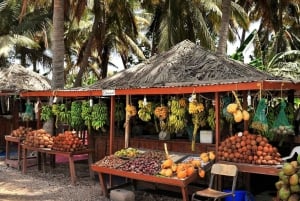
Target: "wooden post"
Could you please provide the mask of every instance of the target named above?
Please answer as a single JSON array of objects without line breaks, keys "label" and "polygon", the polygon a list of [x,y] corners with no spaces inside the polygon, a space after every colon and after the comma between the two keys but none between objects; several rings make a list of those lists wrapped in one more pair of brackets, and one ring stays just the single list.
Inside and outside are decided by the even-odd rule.
[{"label": "wooden post", "polygon": [[110,111],[111,115],[110,116],[110,145],[109,154],[112,155],[113,153],[114,135],[115,137],[115,123],[114,125],[115,119],[115,96],[111,96],[110,98],[111,102],[111,106]]},{"label": "wooden post", "polygon": [[[130,123],[129,125],[130,118],[127,114],[126,112],[125,117],[125,148],[128,148],[129,144],[129,137],[130,127]],[[129,103],[130,105],[129,100],[129,95],[126,95],[126,101],[125,108]]]},{"label": "wooden post", "polygon": [[220,101],[219,92],[215,92],[215,116],[216,114],[215,122],[216,120],[215,125],[216,123],[215,132],[215,143],[216,149],[215,149],[217,152],[219,144],[220,140],[220,132],[221,134],[220,127]]}]

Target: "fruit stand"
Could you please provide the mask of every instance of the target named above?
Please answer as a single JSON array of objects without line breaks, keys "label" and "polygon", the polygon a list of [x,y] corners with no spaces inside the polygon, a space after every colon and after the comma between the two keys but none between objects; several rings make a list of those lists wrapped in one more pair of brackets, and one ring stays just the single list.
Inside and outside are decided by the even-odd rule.
[{"label": "fruit stand", "polygon": [[[219,147],[225,138],[235,134],[232,129],[232,125],[239,126],[238,130],[242,132],[251,128],[258,135],[274,134],[282,130],[279,125],[272,127],[272,132],[261,119],[255,118],[255,113],[259,114],[265,112],[265,105],[273,103],[273,100],[281,100],[280,104],[276,103],[276,107],[271,107],[279,111],[278,107],[284,102],[293,103],[295,92],[300,90],[300,83],[292,80],[274,76],[256,69],[251,66],[223,57],[219,57],[213,53],[207,51],[189,41],[183,41],[167,51],[152,57],[146,61],[102,80],[91,86],[73,89],[37,91],[29,91],[22,93],[22,97],[60,97],[88,99],[99,102],[103,102],[99,97],[105,98],[109,112],[108,151],[107,155],[111,155],[117,150],[116,121],[119,117],[117,114],[119,101],[123,103],[124,120],[122,122],[125,126],[124,141],[123,147],[127,148],[132,137],[130,132],[131,122],[134,118],[144,121],[154,120],[158,123],[161,134],[169,134],[178,132],[185,125],[185,120],[189,121],[193,127],[191,141],[184,142],[190,147],[190,153],[199,154],[199,150],[203,150],[206,145],[198,141],[199,130],[203,129],[202,120],[209,120],[209,127],[214,130],[213,142],[208,144],[213,146],[218,158],[222,157],[227,158],[227,156],[219,156]],[[273,168],[277,165],[269,156],[263,159],[258,158],[248,161],[234,161],[233,158],[238,158],[229,154],[231,158],[227,161],[239,164],[248,164],[255,167],[254,170],[269,175],[269,166]],[[258,145],[250,143],[245,152],[252,150],[252,145],[258,149]],[[179,151],[181,147],[171,146],[170,151]],[[108,173],[106,168],[94,168],[98,171]],[[186,107],[184,115],[190,119],[183,119],[182,107]],[[126,174],[126,172],[114,171],[110,174]],[[250,168],[246,165],[243,171],[251,173]],[[224,117],[229,117],[230,121],[223,123]],[[173,143],[171,138],[163,140]],[[136,143],[142,148],[146,144]],[[262,160],[269,161],[273,163],[262,163]],[[273,115],[272,123],[276,122]],[[284,129],[289,128],[289,125],[285,125]],[[259,152],[260,156],[264,157],[263,153]],[[158,134],[156,140],[160,140]],[[237,148],[234,152],[239,152]],[[285,129],[284,133],[289,132]],[[185,99],[184,103],[181,98]]]},{"label": "fruit stand", "polygon": [[[205,177],[205,172],[210,166],[214,162],[215,156],[213,152],[204,152],[199,156],[192,156],[179,153],[168,153],[165,143],[166,152],[151,150],[140,150],[133,148],[122,149],[109,156],[107,156],[95,163],[91,166],[92,170],[98,174],[101,188],[105,196],[109,197],[109,190],[106,183],[104,175],[107,174],[126,178],[132,180],[134,185],[135,181],[140,181],[169,186],[179,188],[184,201],[189,201],[188,188],[189,184],[197,180]],[[112,188],[125,185],[125,184],[120,184]]]}]

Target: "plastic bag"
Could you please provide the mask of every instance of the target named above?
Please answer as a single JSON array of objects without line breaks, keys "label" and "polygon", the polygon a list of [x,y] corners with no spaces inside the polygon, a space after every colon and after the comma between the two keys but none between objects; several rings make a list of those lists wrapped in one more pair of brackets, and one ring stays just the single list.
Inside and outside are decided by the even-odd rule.
[{"label": "plastic bag", "polygon": [[259,101],[253,120],[250,126],[250,127],[254,129],[259,133],[263,133],[267,132],[269,128],[268,123],[266,116],[267,100],[263,98]]},{"label": "plastic bag", "polygon": [[276,135],[292,135],[294,134],[294,130],[292,125],[289,122],[287,116],[285,112],[286,106],[287,108],[287,103],[283,100],[281,100],[280,105],[279,112],[276,119],[275,120],[272,128],[271,131],[272,132]]}]

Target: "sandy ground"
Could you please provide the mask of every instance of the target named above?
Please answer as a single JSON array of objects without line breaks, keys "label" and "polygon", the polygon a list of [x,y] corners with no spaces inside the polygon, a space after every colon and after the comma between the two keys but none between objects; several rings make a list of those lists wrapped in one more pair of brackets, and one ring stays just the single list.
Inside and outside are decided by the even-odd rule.
[{"label": "sandy ground", "polygon": [[[27,173],[23,174],[15,168],[7,167],[4,161],[0,161],[0,201],[74,201],[109,201],[109,199],[103,196],[101,190],[98,179],[90,179],[86,163],[77,163],[76,167],[78,179],[76,186],[71,185],[69,174],[68,165],[66,164],[57,164],[55,169],[51,170],[49,166],[45,173],[38,171],[37,166],[31,167],[27,169]],[[135,191],[135,201],[179,201],[183,199],[173,197],[169,197],[161,194],[151,193],[144,191]]]}]

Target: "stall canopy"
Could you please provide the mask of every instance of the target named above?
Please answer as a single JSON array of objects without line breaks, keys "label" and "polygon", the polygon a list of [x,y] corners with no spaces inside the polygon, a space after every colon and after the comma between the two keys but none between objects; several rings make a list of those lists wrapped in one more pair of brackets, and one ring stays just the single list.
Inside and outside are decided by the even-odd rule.
[{"label": "stall canopy", "polygon": [[15,94],[17,94],[23,91],[43,90],[47,90],[51,89],[50,80],[45,77],[35,72],[20,65],[16,64],[12,65],[8,68],[3,68],[0,72],[0,90],[2,95],[6,95],[10,93]]},{"label": "stall canopy", "polygon": [[[108,90],[112,95],[163,94],[172,94],[198,92],[218,92],[235,90],[268,89],[272,90],[277,89],[300,89],[299,85],[296,81],[274,76],[265,72],[260,71],[251,66],[227,57],[221,57],[204,49],[198,45],[187,40],[185,40],[175,46],[168,51],[156,55],[143,62],[128,69],[123,70],[110,77],[101,80],[95,84],[87,87],[74,88],[70,89],[59,90],[55,92],[56,96],[97,96],[105,94]],[[48,91],[23,92],[23,96],[51,96],[54,92]]]}]

